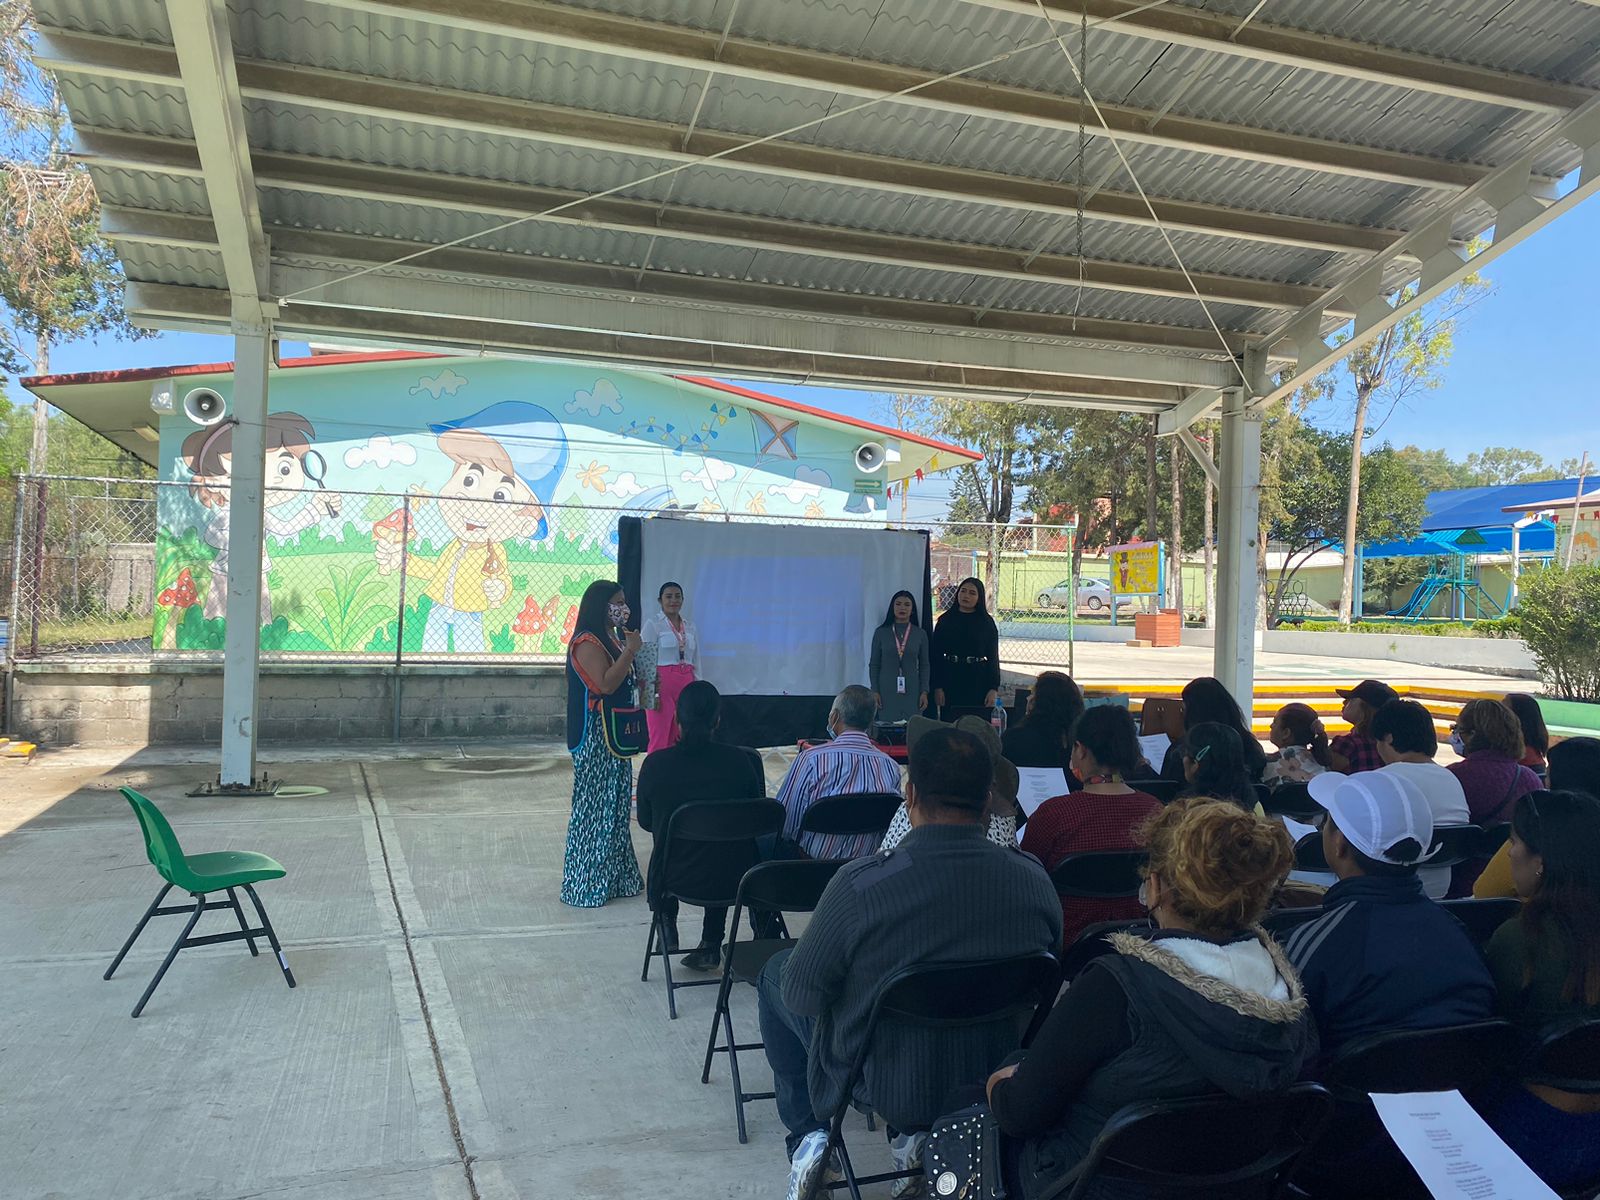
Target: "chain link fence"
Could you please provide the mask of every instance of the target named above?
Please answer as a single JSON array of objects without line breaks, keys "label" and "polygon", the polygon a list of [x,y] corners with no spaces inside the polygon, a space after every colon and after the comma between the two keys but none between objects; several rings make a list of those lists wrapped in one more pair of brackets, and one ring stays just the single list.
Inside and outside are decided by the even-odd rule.
[{"label": "chain link fence", "polygon": [[[616,577],[617,521],[626,515],[659,515],[626,508],[530,505],[495,497],[337,491],[313,486],[266,490],[261,649],[265,661],[516,663],[561,661],[583,590],[595,579]],[[157,481],[53,476],[8,480],[0,497],[5,562],[0,567],[0,619],[6,619],[13,660],[221,660],[229,560],[226,487]],[[1002,636],[1002,661],[1022,667],[1071,667],[1074,628],[1109,617],[1109,592],[1103,582],[1074,575],[1072,528],[965,524],[933,531],[932,568],[936,608],[948,607],[960,580],[971,574],[985,581]],[[793,518],[674,509],[675,518],[789,524]]]}]

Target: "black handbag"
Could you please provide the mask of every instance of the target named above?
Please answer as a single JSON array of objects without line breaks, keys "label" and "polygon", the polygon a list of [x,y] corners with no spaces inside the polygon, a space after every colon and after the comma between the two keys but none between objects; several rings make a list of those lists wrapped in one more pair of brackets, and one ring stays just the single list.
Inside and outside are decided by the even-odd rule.
[{"label": "black handbag", "polygon": [[999,1124],[987,1104],[980,1103],[939,1118],[931,1128],[924,1150],[924,1170],[929,1195],[936,1200],[1005,1200],[1006,1194],[1001,1171]]}]

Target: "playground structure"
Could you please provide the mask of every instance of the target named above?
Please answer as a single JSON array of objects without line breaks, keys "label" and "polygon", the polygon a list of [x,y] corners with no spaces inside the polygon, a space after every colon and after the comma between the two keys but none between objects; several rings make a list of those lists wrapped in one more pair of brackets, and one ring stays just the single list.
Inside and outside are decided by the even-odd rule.
[{"label": "playground structure", "polygon": [[1496,601],[1481,582],[1478,557],[1459,548],[1462,544],[1477,545],[1484,541],[1474,530],[1464,530],[1453,544],[1441,537],[1440,544],[1445,551],[1432,561],[1427,575],[1416,587],[1404,605],[1384,614],[1395,619],[1428,619],[1437,601],[1443,596],[1446,619],[1460,620],[1493,618],[1505,615],[1508,607]]}]

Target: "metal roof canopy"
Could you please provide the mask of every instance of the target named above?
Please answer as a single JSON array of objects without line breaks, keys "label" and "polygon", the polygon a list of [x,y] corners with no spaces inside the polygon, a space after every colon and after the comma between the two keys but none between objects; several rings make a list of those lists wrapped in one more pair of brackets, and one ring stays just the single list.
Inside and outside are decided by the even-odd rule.
[{"label": "metal roof canopy", "polygon": [[[1038,0],[888,0],[873,13],[829,0],[38,0],[39,60],[56,71],[127,271],[134,318],[164,327],[219,329],[241,313],[297,336],[619,360],[653,367],[1157,412],[1173,434],[1241,384],[1254,404],[1281,395],[1349,349],[1323,340],[1343,326],[1370,337],[1600,188],[1600,10],[1571,0],[1444,0],[1424,6],[1313,0],[1192,4],[1099,0]],[[1416,279],[1418,299],[1396,307],[1389,298]],[[1493,226],[1493,241],[1469,256],[1468,241]]]},{"label": "metal roof canopy", "polygon": [[[1188,424],[1222,407],[1221,460],[1197,455],[1220,489],[1216,674],[1247,701],[1253,677],[1261,410],[1600,189],[1600,3],[1595,0],[880,0],[90,0],[35,0],[41,63],[55,71],[128,277],[128,311],[155,327],[235,331],[240,362],[231,545],[259,545],[261,487],[252,426],[266,416],[266,345],[271,331],[319,340],[607,360],[655,368],[1145,412],[1196,452]],[[246,552],[230,559],[222,780],[253,778],[259,563]]]}]

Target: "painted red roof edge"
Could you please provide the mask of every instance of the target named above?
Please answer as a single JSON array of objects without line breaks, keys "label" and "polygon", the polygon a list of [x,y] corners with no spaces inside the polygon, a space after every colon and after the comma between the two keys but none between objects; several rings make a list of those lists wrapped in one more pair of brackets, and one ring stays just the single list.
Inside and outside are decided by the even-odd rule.
[{"label": "painted red roof edge", "polygon": [[[673,379],[752,400],[763,404],[825,419],[881,435],[903,440],[975,461],[981,460],[982,455],[974,451],[903,431],[850,417],[701,376],[671,375]],[[61,386],[104,384],[231,373],[235,365],[230,362],[224,362],[24,377],[18,382],[27,389]],[[280,369],[366,364],[459,357],[412,351],[383,351],[319,355],[281,360],[278,365]]]},{"label": "painted red roof edge", "polygon": [[904,431],[834,413],[797,402],[776,397],[705,377],[684,375],[672,375],[675,379],[746,398],[760,403],[823,418],[896,439],[907,441],[976,461],[984,457],[980,453]]}]

